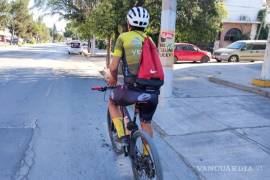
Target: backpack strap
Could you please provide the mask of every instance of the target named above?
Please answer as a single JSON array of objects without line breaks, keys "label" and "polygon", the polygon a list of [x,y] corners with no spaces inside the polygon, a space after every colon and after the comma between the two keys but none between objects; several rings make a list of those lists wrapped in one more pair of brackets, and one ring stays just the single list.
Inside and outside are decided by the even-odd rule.
[{"label": "backpack strap", "polygon": [[122,58],[123,68],[122,66],[123,75],[125,76],[129,74],[130,74],[128,67],[127,60],[126,59],[126,55],[124,47],[122,49]]},{"label": "backpack strap", "polygon": [[126,59],[126,55],[124,47],[123,48],[122,63],[123,63],[122,67],[122,71],[124,78],[124,84],[128,85],[129,86],[135,86],[136,81],[136,77],[138,76],[132,74],[129,70],[128,64]]}]

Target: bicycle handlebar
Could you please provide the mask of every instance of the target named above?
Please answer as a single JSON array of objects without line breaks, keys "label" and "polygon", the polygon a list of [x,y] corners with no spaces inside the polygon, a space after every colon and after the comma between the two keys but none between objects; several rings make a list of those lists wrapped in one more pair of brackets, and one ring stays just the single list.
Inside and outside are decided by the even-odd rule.
[{"label": "bicycle handlebar", "polygon": [[103,92],[109,89],[113,89],[117,87],[111,86],[94,86],[96,87],[92,87],[91,90],[99,91]]}]

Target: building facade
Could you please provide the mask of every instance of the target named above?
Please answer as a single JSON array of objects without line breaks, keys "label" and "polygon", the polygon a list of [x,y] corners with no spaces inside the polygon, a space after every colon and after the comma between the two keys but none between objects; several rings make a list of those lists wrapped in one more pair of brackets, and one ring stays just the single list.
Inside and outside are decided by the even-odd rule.
[{"label": "building facade", "polygon": [[215,48],[222,47],[224,47],[239,39],[255,39],[257,34],[257,30],[259,26],[260,22],[257,20],[259,11],[263,9],[266,5],[266,1],[264,0],[223,0],[223,2],[226,8],[228,15],[227,13],[227,18],[223,21],[222,26],[222,30],[219,35],[218,40],[218,41]]},{"label": "building facade", "polygon": [[11,34],[8,29],[3,29],[1,30],[0,31],[0,43],[5,43],[9,41],[10,41],[11,37]]}]

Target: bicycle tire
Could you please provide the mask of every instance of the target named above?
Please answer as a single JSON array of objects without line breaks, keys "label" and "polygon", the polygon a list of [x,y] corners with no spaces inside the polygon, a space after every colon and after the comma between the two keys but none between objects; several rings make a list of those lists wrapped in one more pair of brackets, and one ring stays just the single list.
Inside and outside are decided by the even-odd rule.
[{"label": "bicycle tire", "polygon": [[134,158],[137,158],[136,151],[136,142],[138,139],[139,138],[144,139],[144,143],[145,141],[148,145],[152,156],[152,160],[154,164],[155,170],[155,177],[153,177],[157,180],[163,180],[163,175],[162,168],[157,150],[155,146],[151,137],[143,131],[139,130],[132,135],[130,147],[130,152],[132,164],[132,169],[134,176],[135,180],[140,180],[139,173],[136,166],[136,159]]},{"label": "bicycle tire", "polygon": [[112,146],[113,151],[117,154],[119,155],[120,154],[124,153],[124,151],[123,147],[119,148],[121,147],[117,147],[116,140],[114,137],[116,134],[117,136],[117,133],[113,123],[110,115],[109,110],[107,112],[107,123],[108,131],[110,139]]}]

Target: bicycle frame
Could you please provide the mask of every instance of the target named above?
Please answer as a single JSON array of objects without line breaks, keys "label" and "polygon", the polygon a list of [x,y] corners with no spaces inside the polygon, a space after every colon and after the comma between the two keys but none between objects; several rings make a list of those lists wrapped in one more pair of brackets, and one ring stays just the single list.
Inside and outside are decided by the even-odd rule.
[{"label": "bicycle frame", "polygon": [[[130,139],[137,130],[138,130],[138,126],[136,122],[138,114],[137,110],[136,109],[136,105],[135,103],[135,107],[133,119],[131,119],[131,117],[128,111],[126,106],[120,106],[120,109],[123,116],[123,121],[122,121],[125,132],[126,130],[127,129],[132,132],[131,133],[129,136]],[[125,156],[128,156],[129,154],[129,147],[126,147],[124,148],[125,152]],[[127,115],[128,120],[127,127],[125,127],[125,124],[124,119]],[[125,133],[126,135],[126,132]]]}]

